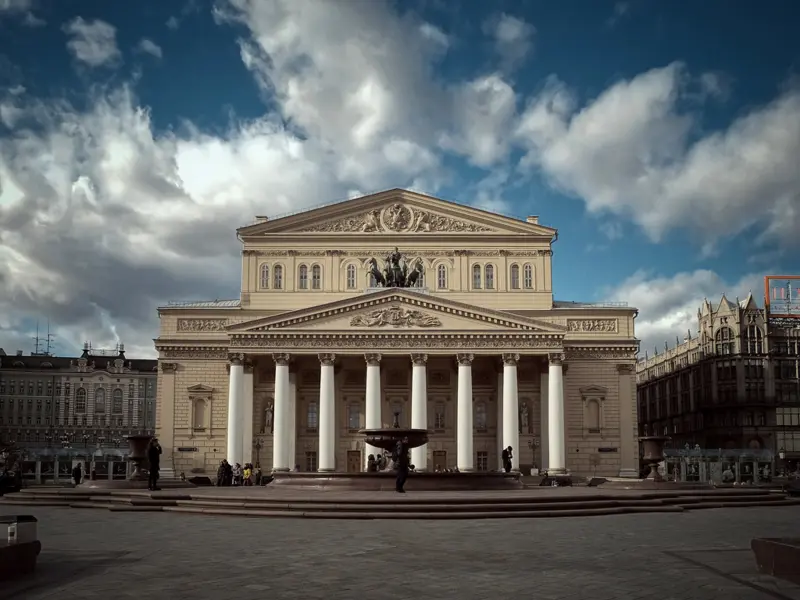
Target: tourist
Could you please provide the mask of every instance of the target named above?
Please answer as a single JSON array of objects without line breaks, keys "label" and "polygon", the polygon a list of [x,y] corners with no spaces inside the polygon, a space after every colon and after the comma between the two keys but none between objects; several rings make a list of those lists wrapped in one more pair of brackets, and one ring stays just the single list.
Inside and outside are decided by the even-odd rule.
[{"label": "tourist", "polygon": [[239,486],[242,484],[242,480],[243,472],[241,464],[237,462],[233,468],[232,474],[233,476],[233,486]]},{"label": "tourist", "polygon": [[259,463],[256,463],[254,471],[255,485],[260,486],[262,483],[262,471]]},{"label": "tourist", "polygon": [[393,458],[397,472],[396,481],[396,491],[399,493],[405,493],[404,487],[410,467],[409,459],[408,436],[397,442]]},{"label": "tourist", "polygon": [[249,463],[245,465],[243,472],[243,482],[245,486],[252,486],[252,471],[251,466]]},{"label": "tourist", "polygon": [[72,470],[72,476],[73,482],[75,486],[79,485],[81,482],[82,476],[81,463],[76,463]]},{"label": "tourist", "polygon": [[512,446],[508,446],[507,448],[502,451],[502,460],[503,468],[506,473],[510,472],[512,468],[513,450]]},{"label": "tourist", "polygon": [[216,485],[219,487],[223,486],[224,482],[225,472],[225,465],[227,461],[223,459],[219,464],[217,471],[217,478]]},{"label": "tourist", "polygon": [[147,451],[147,456],[149,464],[149,468],[148,489],[152,491],[158,491],[157,481],[159,477],[160,463],[160,457],[162,453],[162,449],[156,437],[150,441]]},{"label": "tourist", "polygon": [[367,472],[377,472],[378,470],[378,464],[374,455],[373,454],[369,454],[368,458],[367,467]]}]

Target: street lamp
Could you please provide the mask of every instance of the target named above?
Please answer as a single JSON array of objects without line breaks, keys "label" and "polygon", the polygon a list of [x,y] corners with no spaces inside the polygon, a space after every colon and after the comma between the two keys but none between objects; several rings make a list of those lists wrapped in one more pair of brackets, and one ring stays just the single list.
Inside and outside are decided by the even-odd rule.
[{"label": "street lamp", "polygon": [[257,438],[253,444],[253,448],[255,449],[256,453],[256,465],[260,467],[260,452],[263,447],[264,447],[263,444],[260,439]]}]

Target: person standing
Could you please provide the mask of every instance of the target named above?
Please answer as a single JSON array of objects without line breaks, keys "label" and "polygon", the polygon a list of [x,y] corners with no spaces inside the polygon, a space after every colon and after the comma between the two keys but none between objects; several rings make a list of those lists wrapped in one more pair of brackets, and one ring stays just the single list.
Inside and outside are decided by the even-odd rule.
[{"label": "person standing", "polygon": [[503,468],[506,473],[510,472],[512,468],[513,450],[512,446],[508,446],[507,448],[502,451],[502,460]]},{"label": "person standing", "polygon": [[408,437],[406,436],[396,443],[395,454],[393,458],[395,462],[395,467],[397,471],[396,482],[396,491],[399,493],[405,493],[404,487],[408,474],[410,466],[409,456]]},{"label": "person standing", "polygon": [[157,482],[159,477],[160,463],[160,457],[162,453],[162,449],[157,439],[153,438],[150,442],[147,452],[147,456],[149,464],[149,468],[148,489],[152,491],[158,491]]}]

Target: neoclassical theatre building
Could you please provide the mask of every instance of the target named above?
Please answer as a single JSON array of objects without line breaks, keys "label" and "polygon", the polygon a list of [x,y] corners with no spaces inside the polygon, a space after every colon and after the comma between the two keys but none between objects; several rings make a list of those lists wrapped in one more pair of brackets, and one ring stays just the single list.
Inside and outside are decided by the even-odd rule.
[{"label": "neoclassical theatre building", "polygon": [[165,452],[165,463],[184,473],[214,473],[220,460],[260,463],[264,470],[359,471],[375,448],[366,447],[359,429],[396,426],[430,429],[429,444],[411,453],[416,469],[496,470],[502,447],[514,447],[514,468],[615,476],[638,476],[635,364],[638,343],[634,335],[635,310],[622,304],[604,305],[553,301],[552,246],[558,231],[539,224],[537,216],[519,220],[397,188],[276,219],[258,217],[256,223],[237,230],[243,247],[241,292],[237,300],[174,303],[160,308],[157,432]]}]

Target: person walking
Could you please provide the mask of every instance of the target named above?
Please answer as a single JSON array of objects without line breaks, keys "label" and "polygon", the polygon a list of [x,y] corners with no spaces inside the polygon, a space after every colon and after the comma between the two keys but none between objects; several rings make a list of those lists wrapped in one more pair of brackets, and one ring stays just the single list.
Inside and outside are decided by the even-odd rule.
[{"label": "person walking", "polygon": [[404,487],[410,467],[409,460],[408,436],[397,442],[393,459],[395,462],[395,467],[397,471],[396,482],[396,491],[399,493],[405,493]]},{"label": "person walking", "polygon": [[150,442],[147,451],[147,455],[149,466],[148,489],[152,491],[158,491],[157,482],[159,477],[160,463],[160,457],[162,453],[162,449],[157,439],[153,438]]}]

